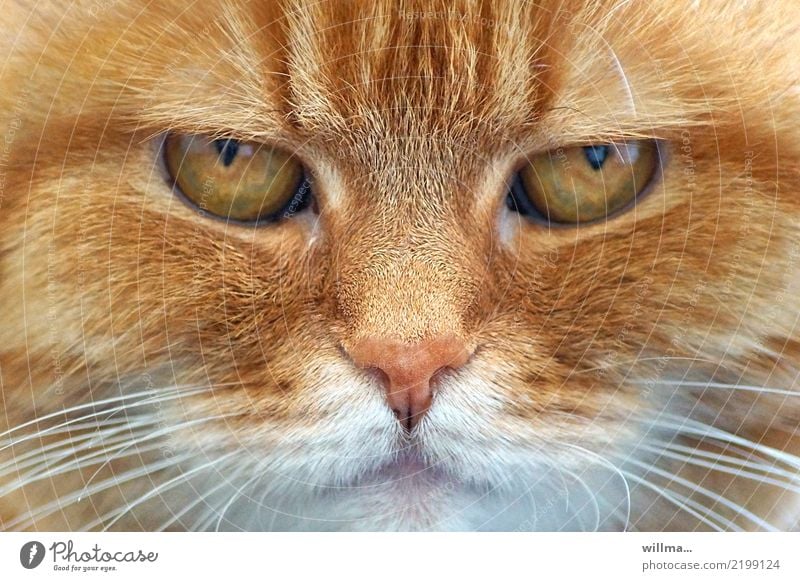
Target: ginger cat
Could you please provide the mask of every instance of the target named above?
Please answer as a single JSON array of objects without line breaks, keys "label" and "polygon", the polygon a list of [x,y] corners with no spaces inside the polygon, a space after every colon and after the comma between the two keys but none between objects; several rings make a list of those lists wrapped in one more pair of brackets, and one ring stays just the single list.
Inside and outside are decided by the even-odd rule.
[{"label": "ginger cat", "polygon": [[800,65],[800,9],[796,1],[449,0],[259,0],[72,2],[3,2],[0,65],[0,305],[0,529],[14,530],[792,530],[800,523],[800,332]]}]

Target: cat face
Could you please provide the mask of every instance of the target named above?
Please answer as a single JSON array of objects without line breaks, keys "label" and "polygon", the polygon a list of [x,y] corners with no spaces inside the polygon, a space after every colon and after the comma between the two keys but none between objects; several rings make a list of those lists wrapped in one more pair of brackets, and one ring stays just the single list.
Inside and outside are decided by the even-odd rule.
[{"label": "cat face", "polygon": [[[787,528],[797,520],[787,483],[797,478],[795,381],[798,344],[795,339],[798,169],[797,13],[790,2],[766,2],[749,11],[725,3],[576,1],[543,3],[355,2],[226,2],[155,7],[137,2],[96,4],[4,16],[21,35],[9,46],[2,101],[6,131],[0,292],[7,316],[0,332],[6,456],[0,478],[0,515],[6,528],[462,529]],[[262,162],[278,168],[281,203],[259,199],[234,215],[225,192],[262,191]]]}]

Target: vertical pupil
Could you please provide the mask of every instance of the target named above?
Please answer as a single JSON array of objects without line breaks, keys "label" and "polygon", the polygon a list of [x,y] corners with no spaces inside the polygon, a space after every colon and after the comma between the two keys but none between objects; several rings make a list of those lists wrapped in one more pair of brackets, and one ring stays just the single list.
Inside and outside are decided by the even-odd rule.
[{"label": "vertical pupil", "polygon": [[610,145],[598,145],[594,146],[587,146],[583,148],[588,162],[594,170],[599,170],[604,164],[608,156],[610,149]]},{"label": "vertical pupil", "polygon": [[233,139],[218,139],[213,142],[218,154],[222,161],[225,167],[230,166],[238,153],[239,145],[238,141]]}]

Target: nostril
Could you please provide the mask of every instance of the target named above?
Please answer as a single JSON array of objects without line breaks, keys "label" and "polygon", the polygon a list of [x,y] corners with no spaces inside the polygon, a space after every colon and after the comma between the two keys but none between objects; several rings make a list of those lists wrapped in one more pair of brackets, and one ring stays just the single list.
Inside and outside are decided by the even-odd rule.
[{"label": "nostril", "polygon": [[384,394],[390,409],[395,416],[398,422],[403,426],[406,431],[410,431],[413,427],[413,415],[410,404],[403,394],[393,390],[390,378],[383,370],[377,367],[368,367],[363,369],[380,387]]},{"label": "nostril", "polygon": [[384,390],[388,390],[391,384],[389,376],[381,369],[378,367],[373,366],[369,367],[362,367],[363,371],[368,375]]},{"label": "nostril", "polygon": [[437,370],[431,377],[430,382],[431,390],[434,396],[436,393],[439,386],[446,377],[457,371],[457,369],[449,366],[444,366]]}]

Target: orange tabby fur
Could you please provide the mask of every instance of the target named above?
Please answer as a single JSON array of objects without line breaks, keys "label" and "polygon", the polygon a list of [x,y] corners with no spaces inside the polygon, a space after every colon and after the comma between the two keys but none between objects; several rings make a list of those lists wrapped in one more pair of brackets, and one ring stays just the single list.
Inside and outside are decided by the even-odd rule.
[{"label": "orange tabby fur", "polygon": [[[593,490],[621,487],[614,470],[597,480],[587,467],[654,461],[653,451],[639,445],[653,411],[667,410],[767,447],[732,456],[788,472],[778,479],[797,485],[800,464],[780,463],[778,451],[799,454],[797,378],[799,367],[800,178],[800,12],[795,1],[558,0],[541,2],[329,1],[6,2],[1,9],[0,120],[5,137],[0,180],[1,433],[68,407],[139,391],[153,399],[178,385],[198,392],[101,416],[135,423],[129,435],[162,434],[133,456],[108,436],[63,458],[34,480],[21,455],[83,432],[54,428],[76,415],[59,415],[5,434],[0,449],[0,527],[39,530],[198,528],[210,509],[203,504],[178,515],[207,492],[221,528],[507,529],[592,527],[546,515],[562,486],[580,489],[576,474]],[[313,173],[317,210],[259,230],[206,218],[173,197],[158,158],[159,139],[167,131],[223,135],[278,144],[293,151]],[[605,222],[573,228],[544,228],[504,209],[509,176],[532,153],[635,136],[660,139],[665,160],[663,174],[632,210]],[[622,500],[601,529],[790,529],[799,523],[796,491],[755,478],[663,457]],[[468,364],[443,380],[433,406],[413,438],[404,437],[371,375],[355,367],[343,352],[362,338],[383,335],[412,343],[439,334],[455,334],[477,350]],[[409,475],[390,458],[405,445],[418,449],[434,474]],[[786,390],[779,393],[670,385],[666,381],[726,383]],[[245,521],[233,492],[248,483],[260,519]],[[678,429],[675,443],[715,453],[728,449]],[[544,461],[561,469],[559,484],[535,489]],[[529,485],[536,508],[524,519],[513,506]],[[680,487],[676,474],[735,504]],[[194,469],[186,485],[151,490]],[[141,478],[124,476],[161,462]],[[219,482],[221,501],[206,489]]]}]

